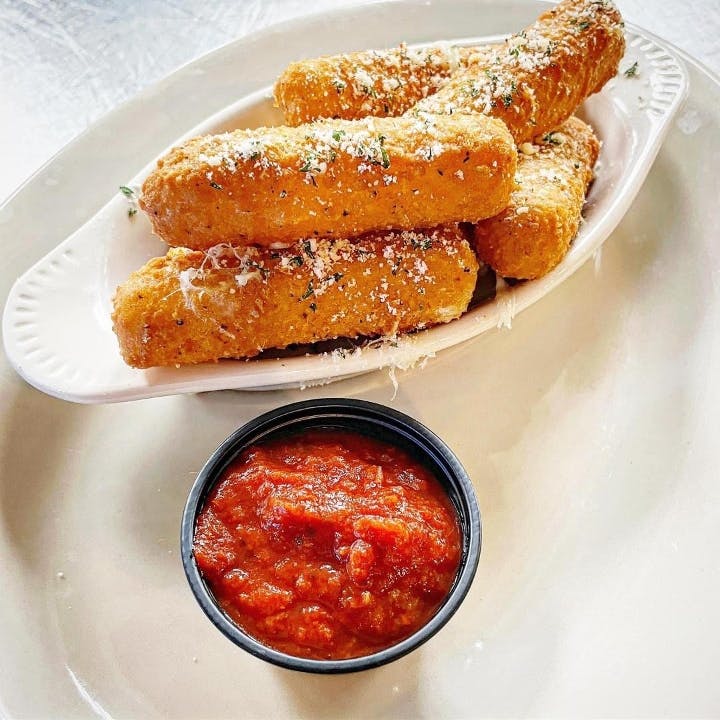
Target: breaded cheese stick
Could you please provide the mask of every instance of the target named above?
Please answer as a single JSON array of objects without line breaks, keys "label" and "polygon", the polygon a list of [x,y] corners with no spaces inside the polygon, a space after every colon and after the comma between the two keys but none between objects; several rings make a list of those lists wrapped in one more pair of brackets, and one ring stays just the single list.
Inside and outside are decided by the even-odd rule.
[{"label": "breaded cheese stick", "polygon": [[447,322],[465,312],[474,289],[479,264],[467,240],[456,225],[425,231],[394,231],[384,235],[366,236],[352,242],[342,239],[308,239],[281,250],[221,245],[204,252],[180,248],[171,249],[166,257],[156,258],[131,275],[115,294],[113,321],[123,358],[132,367],[143,368],[256,356],[263,350],[339,337],[382,336]]},{"label": "breaded cheese stick", "polygon": [[431,227],[449,222],[476,221],[496,214],[507,205],[517,161],[514,143],[502,122],[478,115],[460,115],[451,117],[368,118],[355,121],[335,120],[294,127],[280,127],[243,130],[192,139],[163,157],[143,185],[140,205],[149,215],[155,232],[169,244],[200,250],[221,243],[266,245],[309,237],[350,237],[377,230]]},{"label": "breaded cheese stick", "polygon": [[548,133],[538,145],[526,145],[520,154],[516,178],[516,188],[513,192],[508,207],[500,214],[477,224],[474,228],[474,246],[480,260],[486,263],[502,276],[520,279],[533,279],[548,273],[562,260],[578,230],[586,192],[593,175],[593,168],[598,156],[599,144],[591,128],[576,117],[571,117],[556,130]]},{"label": "breaded cheese stick", "polygon": [[284,113],[287,124],[296,125],[322,118],[354,119],[372,115],[381,117],[401,115],[418,101],[436,92],[458,68],[465,67],[470,56],[477,54],[477,49],[444,45],[408,49],[404,43],[397,48],[382,50],[370,50],[308,59],[290,64],[279,77],[274,88],[275,101]]},{"label": "breaded cheese stick", "polygon": [[571,115],[585,98],[601,89],[606,82],[616,74],[625,46],[621,15],[610,0],[565,0],[543,13],[536,22],[492,52],[486,64],[480,63],[454,75],[437,93],[419,102],[409,113],[425,112],[453,114],[476,112],[503,119],[518,145],[555,128]]}]

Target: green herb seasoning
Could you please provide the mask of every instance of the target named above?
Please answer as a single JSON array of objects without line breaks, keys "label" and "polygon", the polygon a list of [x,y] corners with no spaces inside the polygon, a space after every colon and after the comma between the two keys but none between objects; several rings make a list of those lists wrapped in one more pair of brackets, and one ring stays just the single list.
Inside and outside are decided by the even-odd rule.
[{"label": "green herb seasoning", "polygon": [[123,196],[127,199],[129,206],[127,212],[128,217],[132,218],[136,215],[138,211],[136,195],[134,189],[128,186],[121,185],[119,189]]},{"label": "green herb seasoning", "polygon": [[543,141],[548,144],[557,145],[561,145],[561,140],[554,136],[557,134],[553,131],[548,133],[543,137]]},{"label": "green herb seasoning", "polygon": [[385,136],[379,135],[378,139],[380,147],[381,159],[381,166],[385,169],[390,168],[390,161],[389,156],[384,146]]},{"label": "green herb seasoning", "polygon": [[638,72],[638,62],[636,61],[622,73],[629,78],[637,76]]}]

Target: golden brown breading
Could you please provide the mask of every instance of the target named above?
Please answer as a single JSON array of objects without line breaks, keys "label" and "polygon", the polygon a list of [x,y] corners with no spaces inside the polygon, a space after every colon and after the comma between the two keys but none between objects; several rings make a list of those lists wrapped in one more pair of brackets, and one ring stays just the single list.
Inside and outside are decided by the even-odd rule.
[{"label": "golden brown breading", "polygon": [[521,279],[532,279],[542,276],[551,270],[562,260],[578,230],[586,192],[593,175],[593,167],[597,159],[599,144],[591,128],[579,119],[572,116],[555,131],[548,133],[540,144],[523,146],[519,157],[516,188],[512,194],[509,206],[499,215],[477,224],[474,229],[474,245],[479,258],[503,276]]},{"label": "golden brown breading", "polygon": [[404,43],[397,48],[382,50],[370,50],[309,59],[293,63],[279,76],[274,88],[275,103],[283,110],[287,124],[296,125],[324,118],[355,119],[372,115],[381,117],[401,115],[418,101],[436,92],[446,81],[452,72],[467,65],[468,58],[476,53],[477,49],[435,45],[418,49],[408,49]]},{"label": "golden brown breading", "polygon": [[518,145],[545,133],[562,123],[586,97],[600,90],[607,81],[616,74],[625,46],[621,16],[610,0],[564,0],[560,4],[543,13],[535,23],[509,39],[491,54],[487,65],[481,62],[453,76],[438,92],[417,104],[410,113],[424,112],[453,114],[477,112],[503,119]]},{"label": "golden brown breading", "polygon": [[449,222],[474,221],[497,214],[507,204],[517,163],[515,146],[503,122],[475,114],[443,117],[368,118],[356,121],[334,120],[300,126],[244,130],[192,139],[169,153],[145,181],[139,205],[149,214],[155,232],[169,244],[202,250],[222,242],[266,245],[309,237],[350,237],[376,230],[430,227]]},{"label": "golden brown breading", "polygon": [[463,233],[455,225],[426,231],[404,231],[361,238],[355,241],[320,239],[305,240],[281,250],[220,245],[206,252],[172,248],[165,257],[153,259],[118,288],[114,301],[113,323],[123,357],[130,366],[142,368],[255,356],[264,349],[341,337],[382,336],[450,321],[467,309],[475,284],[479,264]]}]

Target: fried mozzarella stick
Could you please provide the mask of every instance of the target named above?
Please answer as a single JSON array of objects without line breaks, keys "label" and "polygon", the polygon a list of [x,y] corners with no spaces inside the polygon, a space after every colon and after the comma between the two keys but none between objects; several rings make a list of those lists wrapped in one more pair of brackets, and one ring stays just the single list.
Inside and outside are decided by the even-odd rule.
[{"label": "fried mozzarella stick", "polygon": [[274,92],[276,104],[283,110],[287,124],[296,125],[322,118],[354,119],[369,116],[399,116],[420,100],[436,92],[457,68],[466,67],[469,58],[479,49],[439,45],[413,49],[401,44],[398,48],[363,51],[304,60],[290,64],[275,83]]},{"label": "fried mozzarella stick", "polygon": [[283,250],[219,245],[205,252],[179,248],[171,249],[166,257],[156,258],[131,275],[115,294],[113,320],[123,359],[132,367],[143,368],[256,356],[261,350],[340,337],[383,336],[454,320],[466,310],[475,285],[479,265],[468,242],[456,225],[425,231],[396,231],[383,235],[366,236],[352,242],[344,239],[311,239],[298,242]]},{"label": "fried mozzarella stick", "polygon": [[606,82],[616,74],[625,46],[621,15],[610,0],[565,0],[542,14],[535,23],[494,49],[486,63],[479,63],[455,75],[435,94],[419,102],[410,113],[424,112],[454,114],[476,112],[503,119],[518,145],[552,130],[568,118],[585,98],[601,89]]},{"label": "fried mozzarella stick", "polygon": [[572,116],[555,131],[548,133],[540,144],[522,148],[526,151],[520,154],[516,178],[516,188],[513,192],[508,207],[499,215],[479,223],[474,227],[474,246],[480,260],[486,263],[502,276],[520,279],[533,279],[546,274],[562,260],[578,230],[586,192],[593,175],[593,168],[598,156],[599,144],[591,128],[579,119]]},{"label": "fried mozzarella stick", "polygon": [[201,250],[223,242],[241,245],[292,242],[305,237],[351,237],[371,231],[431,227],[449,222],[475,221],[497,214],[507,205],[517,161],[514,143],[502,121],[478,115],[441,117],[369,118],[356,121],[335,120],[294,127],[262,128],[194,138],[163,157],[144,183],[140,205],[149,214],[155,233],[169,244]]}]

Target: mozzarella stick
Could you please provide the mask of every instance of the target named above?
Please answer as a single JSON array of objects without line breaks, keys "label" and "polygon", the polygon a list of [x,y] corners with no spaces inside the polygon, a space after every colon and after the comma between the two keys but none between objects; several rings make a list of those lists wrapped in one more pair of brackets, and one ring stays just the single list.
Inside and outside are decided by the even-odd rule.
[{"label": "mozzarella stick", "polygon": [[516,178],[516,185],[507,208],[499,215],[479,223],[474,228],[474,246],[480,260],[486,263],[502,276],[520,279],[533,279],[548,273],[562,260],[578,230],[586,192],[593,175],[593,168],[598,156],[599,144],[591,128],[579,119],[572,116],[556,130],[548,133],[538,145],[526,145],[520,154]]},{"label": "mozzarella stick", "polygon": [[335,120],[294,127],[263,128],[195,138],[170,152],[144,182],[140,204],[151,219],[155,233],[171,245],[202,249],[221,243],[267,245],[310,237],[352,237],[371,231],[425,227],[460,221],[474,222],[498,213],[507,205],[517,161],[514,144],[503,122],[475,114],[447,117],[368,118],[356,121]]},{"label": "mozzarella stick", "polygon": [[372,50],[308,59],[293,63],[279,76],[274,88],[275,101],[284,113],[287,125],[296,125],[322,118],[356,119],[367,116],[399,116],[420,100],[436,92],[447,80],[452,72],[467,65],[469,57],[476,53],[477,49],[439,45],[409,50],[404,43],[397,48],[382,50]]},{"label": "mozzarella stick", "polygon": [[365,236],[353,242],[343,239],[308,239],[281,250],[220,245],[203,252],[175,247],[164,257],[153,259],[119,287],[114,298],[113,321],[123,359],[131,366],[141,368],[213,361],[223,358],[251,358],[266,349],[341,337],[384,336],[451,321],[465,312],[474,290],[478,266],[473,250],[457,225],[426,231],[394,231],[384,235]]},{"label": "mozzarella stick", "polygon": [[503,119],[518,145],[550,131],[569,117],[586,97],[600,90],[607,81],[616,74],[625,46],[622,17],[610,0],[565,0],[543,13],[535,23],[509,39],[491,53],[486,63],[479,63],[455,75],[435,94],[419,102],[409,113],[421,112],[459,114],[476,112]]}]

